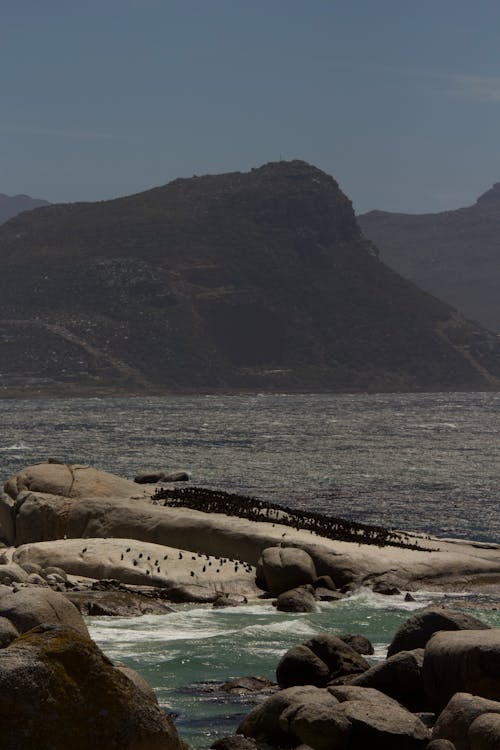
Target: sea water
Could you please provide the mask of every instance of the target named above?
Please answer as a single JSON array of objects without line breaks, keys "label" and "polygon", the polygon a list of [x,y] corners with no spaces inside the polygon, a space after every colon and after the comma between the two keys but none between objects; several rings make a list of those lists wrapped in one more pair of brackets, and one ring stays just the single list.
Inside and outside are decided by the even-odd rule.
[{"label": "sea water", "polygon": [[[495,542],[500,540],[499,494],[500,480],[500,394],[277,395],[0,401],[0,461],[4,479],[25,466],[48,457],[91,465],[129,477],[141,471],[187,469],[192,484],[250,495],[295,507],[397,528]],[[415,602],[405,602],[403,596],[383,597],[365,590],[337,603],[321,604],[318,614],[279,614],[268,602],[230,609],[177,606],[172,614],[128,619],[90,618],[90,633],[108,655],[137,669],[155,688],[161,705],[175,715],[180,734],[197,749],[207,747],[217,736],[233,732],[240,718],[252,708],[254,697],[227,696],[213,687],[215,682],[254,673],[273,678],[277,662],[286,649],[319,632],[360,633],[373,640],[376,660],[382,658],[396,628],[413,610],[443,597],[418,591]],[[465,594],[446,603],[467,608],[493,625],[500,626],[499,603],[494,596]]]}]

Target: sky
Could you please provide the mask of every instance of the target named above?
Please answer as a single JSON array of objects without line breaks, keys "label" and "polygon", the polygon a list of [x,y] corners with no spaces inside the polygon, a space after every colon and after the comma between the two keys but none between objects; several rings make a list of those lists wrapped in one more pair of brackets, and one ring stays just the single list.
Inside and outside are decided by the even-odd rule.
[{"label": "sky", "polygon": [[55,202],[101,200],[134,193],[194,174],[246,171],[269,161],[300,158],[332,174],[359,213],[373,209],[413,212],[440,211],[474,203],[477,197],[500,179],[500,2],[494,0],[249,0],[0,0],[0,194],[24,193]]}]

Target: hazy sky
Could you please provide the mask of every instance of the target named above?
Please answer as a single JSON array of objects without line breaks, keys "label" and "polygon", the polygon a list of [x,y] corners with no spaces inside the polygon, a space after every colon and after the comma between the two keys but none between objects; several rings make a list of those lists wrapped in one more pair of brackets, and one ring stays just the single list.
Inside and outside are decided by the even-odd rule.
[{"label": "hazy sky", "polygon": [[302,158],[334,175],[359,212],[371,209],[434,211],[468,204],[500,178],[500,2],[496,0],[257,0],[0,0],[0,192],[11,194],[22,192],[53,201],[96,200],[137,192],[181,176],[248,169],[271,160]]}]

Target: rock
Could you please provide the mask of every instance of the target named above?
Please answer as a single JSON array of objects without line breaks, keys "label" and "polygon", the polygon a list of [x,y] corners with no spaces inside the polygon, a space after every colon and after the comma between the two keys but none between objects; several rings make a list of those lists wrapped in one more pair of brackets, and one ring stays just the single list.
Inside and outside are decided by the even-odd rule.
[{"label": "rock", "polygon": [[335,708],[339,702],[325,690],[310,685],[293,687],[277,692],[255,708],[240,722],[236,733],[255,739],[258,743],[263,742],[279,747],[292,747],[300,744],[300,738],[291,731],[289,720],[284,718],[285,712],[288,718],[305,705],[311,705]]},{"label": "rock", "polygon": [[327,634],[321,634],[299,646],[289,649],[283,656],[277,666],[277,680],[280,687],[309,684],[322,687],[328,684],[332,680],[347,675],[357,674],[369,669],[369,664],[353,649],[337,637]]},{"label": "rock", "polygon": [[18,631],[10,620],[4,617],[0,617],[0,649],[3,649],[19,636],[19,632]]},{"label": "rock", "polygon": [[82,617],[74,605],[69,602],[65,596],[48,588],[30,587],[25,587],[16,592],[4,595],[0,599],[0,616],[9,619],[21,634],[41,624],[51,624],[64,625],[72,628],[82,635],[88,637],[88,631]]},{"label": "rock", "polygon": [[429,738],[429,732],[420,720],[391,699],[375,690],[354,688],[351,693],[339,692],[338,698],[329,690],[308,686],[285,689],[267,699],[264,703],[256,707],[239,725],[238,732],[257,741],[281,747],[296,747],[302,743],[315,750],[358,750],[366,748],[372,750],[424,750]]},{"label": "rock", "polygon": [[328,589],[336,592],[337,588],[330,575],[322,575],[317,578],[313,583],[313,587],[316,589]]},{"label": "rock", "polygon": [[341,639],[331,634],[324,633],[307,640],[304,645],[307,647],[327,665],[330,673],[329,679],[331,680],[345,675],[359,674],[369,669],[370,665],[359,653]]},{"label": "rock", "polygon": [[423,667],[423,674],[425,689],[432,707],[437,710],[442,709],[456,692],[464,692],[469,693],[496,701],[500,701],[500,629],[481,630],[443,631],[434,634],[426,646]]},{"label": "rock", "polygon": [[245,694],[265,692],[272,690],[276,687],[276,683],[262,676],[246,676],[229,680],[219,685],[219,689],[223,692],[234,694]]},{"label": "rock", "polygon": [[312,559],[308,553],[301,549],[289,547],[269,547],[264,549],[257,565],[257,579],[263,581],[263,587],[271,593],[277,595],[305,584],[312,584],[317,578],[316,570]]},{"label": "rock", "polygon": [[66,597],[84,616],[106,616],[135,617],[145,615],[159,615],[169,613],[173,610],[162,602],[135,592],[121,591],[72,591],[64,593]]},{"label": "rock", "polygon": [[212,605],[214,608],[231,607],[239,606],[248,602],[247,598],[243,596],[238,597],[236,596],[231,596],[218,592]]},{"label": "rock", "polygon": [[314,589],[315,598],[320,601],[325,601],[329,602],[338,601],[345,598],[341,592],[321,587],[319,587]]},{"label": "rock", "polygon": [[28,562],[24,562],[21,566],[28,574],[37,574],[41,576],[42,570],[42,566],[35,563]]},{"label": "rock", "polygon": [[404,601],[407,602],[414,602],[416,601],[414,597],[408,592],[405,594]]},{"label": "rock", "polygon": [[498,750],[500,747],[500,715],[492,713],[484,713],[473,721],[469,728],[468,735],[470,750]]},{"label": "rock", "polygon": [[436,739],[430,741],[426,747],[426,750],[456,750],[454,744],[448,740],[444,739]]},{"label": "rock", "polygon": [[15,500],[25,491],[43,493],[68,498],[129,498],[139,496],[144,498],[144,493],[140,491],[133,482],[110,473],[98,470],[89,466],[73,464],[40,463],[26,468],[12,476],[6,483],[4,488],[6,493]]},{"label": "rock", "polygon": [[27,583],[34,585],[45,587],[49,586],[47,580],[40,575],[36,573],[32,573],[28,575],[27,579]]},{"label": "rock", "polygon": [[371,643],[367,638],[361,635],[346,634],[338,636],[341,640],[348,645],[358,653],[362,655],[373,655],[374,651],[373,645]]},{"label": "rock", "polygon": [[471,750],[468,735],[469,728],[475,719],[483,714],[500,713],[500,702],[493,701],[466,693],[457,692],[438,716],[432,732],[433,739],[449,740],[457,750]]},{"label": "rock", "polygon": [[165,595],[168,600],[174,603],[214,603],[217,599],[219,594],[213,590],[207,587],[196,585],[173,585],[164,590]]},{"label": "rock", "polygon": [[24,569],[19,565],[14,562],[0,565],[0,584],[8,585],[15,582],[20,583],[26,582],[28,578],[28,575]]},{"label": "rock", "polygon": [[0,541],[2,541],[9,546],[15,545],[16,534],[15,533],[15,523],[14,500],[6,493],[0,491]]},{"label": "rock", "polygon": [[314,596],[309,589],[304,586],[301,586],[281,593],[278,597],[276,606],[278,611],[291,612],[317,612],[317,604]]},{"label": "rock", "polygon": [[165,482],[182,482],[191,480],[188,472],[184,471],[178,471],[165,474],[163,480]]},{"label": "rock", "polygon": [[158,701],[155,693],[153,689],[142,676],[129,666],[122,664],[115,664],[115,668],[119,670],[124,675],[133,683],[145,700],[158,705]]},{"label": "rock", "polygon": [[217,739],[210,747],[216,750],[257,750],[257,744],[253,739],[244,737],[240,735],[232,735]]},{"label": "rock", "polygon": [[68,577],[65,571],[61,568],[57,566],[49,566],[42,569],[41,575],[44,577],[51,575],[55,575],[59,577],[59,579],[63,581],[67,581]]},{"label": "rock", "polygon": [[149,473],[142,473],[134,477],[134,482],[140,484],[154,484],[162,481],[166,478],[164,472],[151,472]]},{"label": "rock", "polygon": [[288,688],[292,686],[303,685],[313,685],[319,687],[323,687],[327,685],[330,677],[330,671],[327,665],[308,647],[304,645],[297,645],[288,650],[280,660],[277,666],[276,673],[277,681],[280,688]]},{"label": "rock", "polygon": [[388,649],[387,655],[391,656],[400,651],[409,651],[419,648],[424,648],[433,633],[442,630],[451,631],[476,629],[489,629],[489,626],[473,616],[451,610],[434,607],[430,607],[415,614],[399,627]]},{"label": "rock", "polygon": [[385,661],[372,667],[352,680],[350,684],[356,686],[374,688],[397,701],[412,712],[425,711],[428,707],[428,702],[425,694],[422,673],[422,666],[424,655],[423,649],[399,652]]},{"label": "rock", "polygon": [[388,596],[401,595],[401,590],[397,586],[393,585],[386,581],[381,580],[374,583],[372,587],[373,592],[376,593]]},{"label": "rock", "polygon": [[19,638],[0,652],[0,724],[3,750],[16,750],[33,747],[35,737],[37,750],[87,750],[91,748],[111,750],[179,750],[179,739],[170,721],[154,700],[148,699],[131,679],[114,667],[91,640],[70,628],[58,626],[41,626]]}]

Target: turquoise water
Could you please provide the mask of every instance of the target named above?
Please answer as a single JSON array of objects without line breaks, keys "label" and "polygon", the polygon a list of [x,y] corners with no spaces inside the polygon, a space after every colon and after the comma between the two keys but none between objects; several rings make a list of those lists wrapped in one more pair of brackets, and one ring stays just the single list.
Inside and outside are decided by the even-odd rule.
[{"label": "turquoise water", "polygon": [[[404,602],[403,596],[386,597],[364,590],[340,602],[321,604],[321,611],[311,614],[278,613],[269,602],[234,608],[214,609],[209,606],[177,606],[174,613],[160,616],[146,616],[132,619],[92,618],[88,620],[91,635],[112,660],[125,663],[138,671],[154,687],[161,706],[168,712],[176,713],[175,723],[182,738],[195,748],[207,748],[218,736],[233,733],[242,717],[255,705],[255,696],[231,696],[211,689],[209,684],[247,675],[260,675],[274,679],[276,665],[285,650],[321,632],[336,634],[361,633],[371,640],[375,649],[374,662],[384,658],[388,644],[399,625],[415,611],[429,603],[442,599],[437,595],[419,593],[417,602]],[[472,613],[500,628],[500,612],[480,609]]]}]

